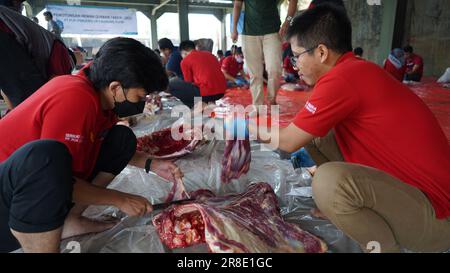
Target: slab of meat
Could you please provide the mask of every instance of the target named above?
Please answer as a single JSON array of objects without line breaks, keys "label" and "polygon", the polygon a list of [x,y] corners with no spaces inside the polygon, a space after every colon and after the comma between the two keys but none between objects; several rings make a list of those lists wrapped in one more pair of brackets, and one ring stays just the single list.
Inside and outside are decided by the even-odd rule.
[{"label": "slab of meat", "polygon": [[293,252],[320,253],[327,251],[326,244],[320,239],[301,229],[297,226],[286,222],[282,219],[278,205],[277,198],[270,185],[266,183],[251,184],[245,193],[218,197],[212,197],[214,193],[204,190],[192,193],[191,197],[198,198],[195,202],[170,207],[154,217],[153,223],[157,230],[163,243],[171,249],[190,246],[201,243],[206,243],[211,252],[252,253]]},{"label": "slab of meat", "polygon": [[222,164],[221,179],[223,183],[229,183],[233,179],[237,179],[243,174],[245,174],[249,171],[251,159],[251,155],[250,140],[226,140],[223,159],[222,160]]},{"label": "slab of meat", "polygon": [[[171,128],[167,128],[160,131],[152,133],[153,134],[147,136],[141,137],[137,139],[137,150],[144,152],[148,154],[152,157],[162,159],[177,158],[192,152],[199,143],[199,139],[194,137],[194,130],[192,130],[192,136],[191,140],[186,140],[182,139],[177,141],[172,138]],[[178,132],[183,133],[181,126]]]}]

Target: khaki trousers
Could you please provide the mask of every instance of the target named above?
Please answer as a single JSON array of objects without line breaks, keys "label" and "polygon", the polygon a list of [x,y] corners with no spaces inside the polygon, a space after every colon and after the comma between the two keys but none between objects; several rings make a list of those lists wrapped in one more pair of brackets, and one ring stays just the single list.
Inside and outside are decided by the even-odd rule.
[{"label": "khaki trousers", "polygon": [[334,224],[346,234],[359,243],[363,250],[369,251],[368,246],[374,242],[379,245],[381,252],[398,252],[403,248],[417,252],[443,252],[450,249],[450,218],[440,220],[436,218],[434,210],[426,195],[416,188],[407,184],[384,172],[367,166],[345,163],[335,140],[334,133],[330,132],[326,137],[313,140],[314,141],[305,147],[312,157],[319,165],[313,179],[313,193],[317,206],[330,220]]},{"label": "khaki trousers", "polygon": [[255,105],[262,105],[264,102],[264,81],[263,76],[265,63],[268,75],[267,92],[267,100],[270,102],[276,98],[276,93],[280,87],[280,79],[282,72],[282,52],[281,41],[278,33],[274,33],[262,36],[253,36],[243,35],[243,50],[244,56],[250,75],[250,89],[252,93],[253,103]]}]

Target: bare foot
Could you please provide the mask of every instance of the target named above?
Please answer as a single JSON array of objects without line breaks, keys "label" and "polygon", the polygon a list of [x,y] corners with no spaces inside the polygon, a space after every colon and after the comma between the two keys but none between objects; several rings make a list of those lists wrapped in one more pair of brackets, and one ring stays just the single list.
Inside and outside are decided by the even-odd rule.
[{"label": "bare foot", "polygon": [[80,235],[91,233],[98,233],[109,229],[115,226],[120,220],[114,219],[113,218],[109,221],[98,221],[94,220],[81,216],[69,215],[66,219],[64,225],[62,235],[62,239],[64,239]]},{"label": "bare foot", "polygon": [[328,220],[328,219],[319,209],[315,208],[314,209],[310,209],[312,210],[310,211],[312,216],[314,216],[314,217],[323,219]]}]

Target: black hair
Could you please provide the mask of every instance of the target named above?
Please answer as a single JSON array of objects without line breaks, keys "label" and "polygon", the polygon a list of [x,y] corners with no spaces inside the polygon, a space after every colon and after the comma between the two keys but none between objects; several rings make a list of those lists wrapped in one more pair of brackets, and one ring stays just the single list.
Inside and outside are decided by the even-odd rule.
[{"label": "black hair", "polygon": [[85,73],[93,84],[95,88],[99,91],[109,86],[112,81],[119,81],[124,89],[131,88],[143,88],[148,92],[165,90],[168,84],[168,79],[160,58],[155,52],[138,41],[130,38],[123,38],[119,37],[107,41],[99,50],[90,66],[85,71]]},{"label": "black hair", "polygon": [[158,41],[158,43],[159,49],[162,50],[166,49],[173,50],[174,46],[171,40],[167,38],[163,38]]},{"label": "black hair", "polygon": [[242,47],[237,47],[236,52],[235,50],[235,54],[243,54]]},{"label": "black hair", "polygon": [[233,55],[232,54],[230,50],[227,50],[224,55],[226,57]]},{"label": "black hair", "polygon": [[52,19],[53,19],[53,14],[49,11],[47,11],[43,13],[43,15]]},{"label": "black hair", "polygon": [[358,47],[353,50],[353,51],[355,55],[362,56],[364,52],[363,48],[359,47]]},{"label": "black hair", "polygon": [[410,45],[406,45],[408,46],[405,46],[403,50],[404,50],[405,53],[413,53],[414,51],[413,47]]},{"label": "black hair", "polygon": [[217,53],[217,55],[222,55],[223,57],[224,53],[222,50],[218,50]]},{"label": "black hair", "polygon": [[187,41],[182,41],[179,46],[180,51],[188,51],[193,50],[197,47],[196,46],[194,42],[190,40],[185,40]]},{"label": "black hair", "polygon": [[345,9],[345,5],[343,1],[344,0],[313,0],[310,5],[310,8],[314,8],[320,5],[325,4],[333,4],[337,6],[339,6]]},{"label": "black hair", "polygon": [[350,20],[346,14],[345,10],[332,4],[321,4],[314,8],[307,10],[303,13],[295,18],[287,33],[287,38],[290,39],[296,37],[298,45],[306,49],[310,49],[322,44],[326,45],[330,49],[341,54],[352,51],[352,28]]}]

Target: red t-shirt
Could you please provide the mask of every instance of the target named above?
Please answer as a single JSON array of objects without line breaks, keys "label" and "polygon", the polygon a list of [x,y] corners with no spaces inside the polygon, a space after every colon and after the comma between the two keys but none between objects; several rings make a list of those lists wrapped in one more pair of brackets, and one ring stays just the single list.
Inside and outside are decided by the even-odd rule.
[{"label": "red t-shirt", "polygon": [[[72,64],[68,50],[62,42],[56,40],[52,46],[51,54],[48,60],[47,67],[47,74],[50,79],[56,76],[70,74],[72,69]],[[15,37],[14,33],[13,33],[4,23],[0,18],[0,31],[7,33]],[[47,31],[44,28],[43,31]]]},{"label": "red t-shirt", "polygon": [[81,71],[76,77],[70,75],[57,77],[48,82],[6,116],[0,120],[0,163],[5,160],[20,147],[29,142],[41,139],[52,139],[64,143],[68,148],[72,157],[72,170],[74,176],[84,179],[88,179],[95,165],[102,142],[106,133],[116,122],[117,118],[113,112],[102,110],[98,93]]},{"label": "red t-shirt", "polygon": [[404,76],[405,75],[406,67],[405,65],[398,69],[389,59],[386,59],[385,66],[384,64],[384,69],[398,80],[402,82],[403,82]]},{"label": "red t-shirt", "polygon": [[238,63],[234,56],[229,56],[227,57],[226,57],[222,64],[221,68],[225,71],[231,76],[235,78],[243,69],[243,63]]},{"label": "red t-shirt", "polygon": [[181,66],[185,81],[193,83],[200,88],[201,97],[223,94],[226,89],[226,80],[220,68],[217,58],[209,52],[193,50],[181,63]]},{"label": "red t-shirt", "polygon": [[356,58],[352,53],[346,53],[329,72],[319,79],[308,102],[295,118],[294,125],[315,136],[322,137],[334,128],[337,142],[346,162],[361,164],[381,170],[419,189],[427,195],[432,204],[439,219],[450,217],[450,146],[438,122],[432,113],[420,98],[415,95],[409,88],[384,72],[382,68],[370,62]]},{"label": "red t-shirt", "polygon": [[286,56],[283,62],[283,67],[287,73],[295,74],[299,73],[294,69],[294,67],[291,62],[290,56]]},{"label": "red t-shirt", "polygon": [[424,68],[423,58],[418,55],[414,54],[413,53],[411,57],[406,59],[406,68],[407,66],[406,72],[408,73],[412,71],[414,66],[417,65],[419,66],[419,70],[417,72],[420,76],[421,77],[423,76],[423,72]]}]

